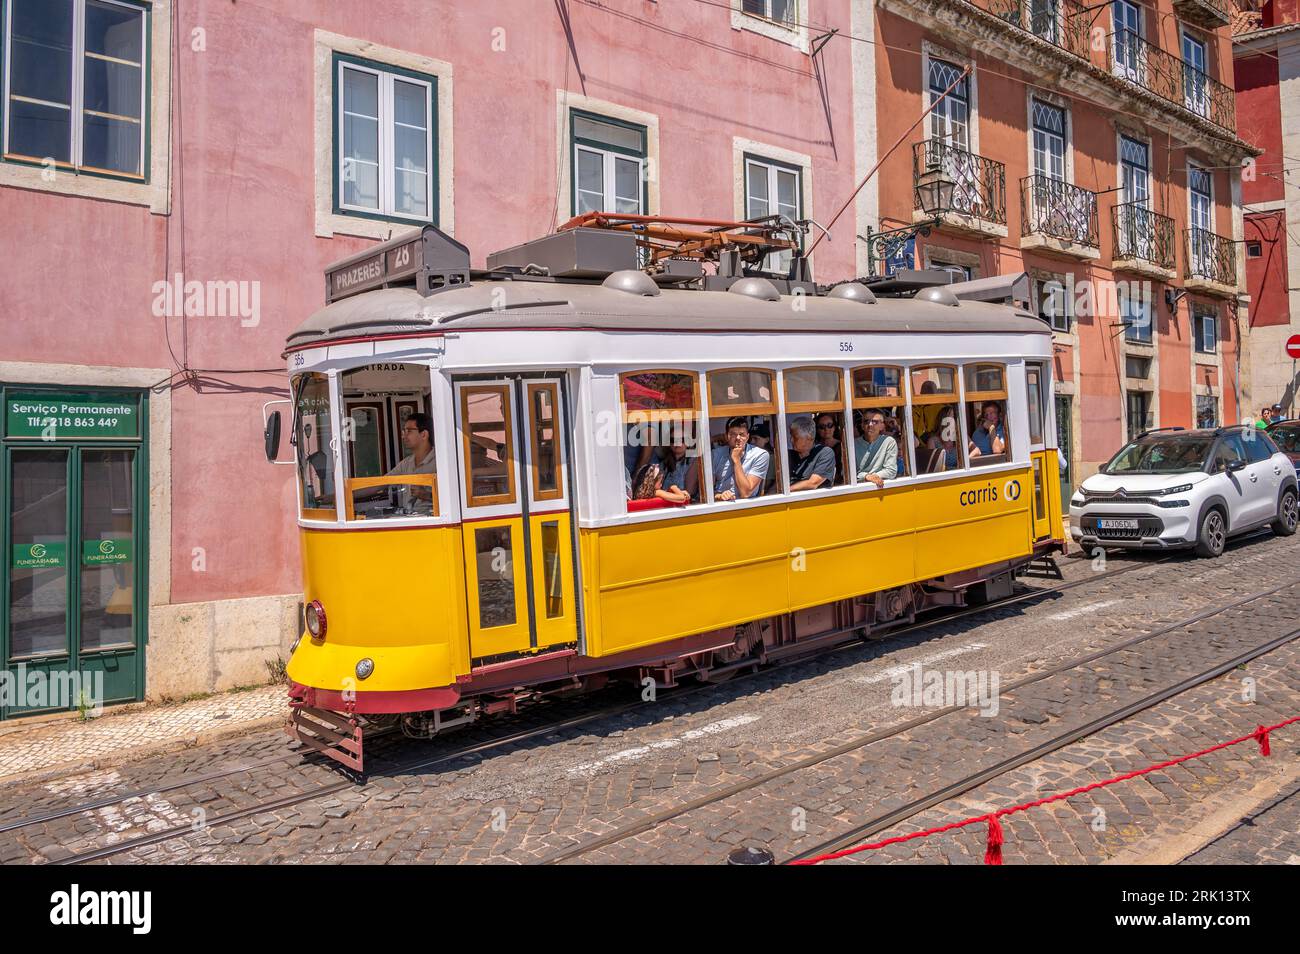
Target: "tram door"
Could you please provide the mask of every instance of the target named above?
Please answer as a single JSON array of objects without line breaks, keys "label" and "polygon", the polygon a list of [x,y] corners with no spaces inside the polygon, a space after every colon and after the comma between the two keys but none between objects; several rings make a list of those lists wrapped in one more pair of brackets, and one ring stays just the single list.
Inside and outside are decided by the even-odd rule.
[{"label": "tram door", "polygon": [[1034,540],[1042,540],[1052,535],[1052,531],[1048,495],[1056,485],[1056,475],[1049,472],[1049,457],[1046,446],[1047,430],[1047,395],[1050,379],[1044,366],[1031,363],[1026,366],[1026,376],[1030,431],[1030,450],[1033,478],[1032,522]]},{"label": "tram door", "polygon": [[567,462],[564,380],[561,376],[517,375],[487,380],[460,380],[455,384],[460,453],[461,496],[471,657],[477,666],[506,655],[533,652],[577,641],[570,477]]}]

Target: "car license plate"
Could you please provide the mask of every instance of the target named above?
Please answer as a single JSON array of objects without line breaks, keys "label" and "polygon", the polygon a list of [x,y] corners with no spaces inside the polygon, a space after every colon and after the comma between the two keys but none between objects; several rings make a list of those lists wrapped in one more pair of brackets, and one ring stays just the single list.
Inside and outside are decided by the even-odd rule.
[{"label": "car license plate", "polygon": [[1122,530],[1139,530],[1139,525],[1137,519],[1126,519],[1108,518],[1099,520],[1099,529]]}]

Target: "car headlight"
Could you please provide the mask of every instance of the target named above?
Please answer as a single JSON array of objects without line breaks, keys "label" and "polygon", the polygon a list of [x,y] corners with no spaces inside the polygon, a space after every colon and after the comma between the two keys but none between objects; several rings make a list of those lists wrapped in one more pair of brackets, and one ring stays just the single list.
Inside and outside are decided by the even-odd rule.
[{"label": "car headlight", "polygon": [[327,628],[327,621],[325,612],[321,603],[316,599],[307,604],[304,611],[304,621],[309,632],[314,639],[324,639]]},{"label": "car headlight", "polygon": [[1070,502],[1072,506],[1082,506],[1086,504],[1086,497],[1081,493],[1077,493],[1071,498]]},{"label": "car headlight", "polygon": [[1155,492],[1155,495],[1161,496],[1165,496],[1188,492],[1193,489],[1193,485],[1189,483],[1161,490]]},{"label": "car headlight", "polygon": [[356,675],[359,680],[365,680],[374,672],[374,664],[372,659],[368,658],[363,658],[356,664],[355,671]]}]

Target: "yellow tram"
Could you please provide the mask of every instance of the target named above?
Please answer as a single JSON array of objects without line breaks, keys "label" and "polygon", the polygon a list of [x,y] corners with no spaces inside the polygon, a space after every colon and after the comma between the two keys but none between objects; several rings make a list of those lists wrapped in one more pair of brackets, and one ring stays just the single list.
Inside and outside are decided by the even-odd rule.
[{"label": "yellow tram", "polygon": [[[287,339],[304,577],[305,628],[288,661],[294,736],[359,770],[365,729],[398,722],[409,735],[428,735],[546,694],[594,687],[613,677],[670,685],[687,675],[709,679],[911,621],[921,610],[1009,592],[1013,572],[1062,545],[1051,400],[1052,337],[1046,324],[1012,304],[1018,283],[994,280],[937,286],[920,273],[870,288],[856,281],[820,289],[798,260],[779,276],[760,267],[784,247],[777,239],[729,255],[726,222],[706,230],[723,249],[715,269],[671,257],[647,264],[645,235],[592,220],[489,257],[486,270],[470,270],[468,250],[430,226],[329,267],[326,304]],[[279,415],[268,424],[268,454],[278,449]],[[804,478],[810,460],[823,471],[820,481]],[[885,476],[864,472],[869,455]]]}]

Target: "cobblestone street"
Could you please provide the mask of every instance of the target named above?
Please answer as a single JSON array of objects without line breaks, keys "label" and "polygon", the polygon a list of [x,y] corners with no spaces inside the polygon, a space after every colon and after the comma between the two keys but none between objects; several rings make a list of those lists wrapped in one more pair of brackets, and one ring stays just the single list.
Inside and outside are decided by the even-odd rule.
[{"label": "cobblestone street", "polygon": [[[1236,542],[1218,561],[1140,556],[1062,560],[1070,589],[966,616],[718,685],[662,691],[655,702],[638,703],[634,689],[614,687],[584,699],[542,704],[511,719],[486,721],[431,743],[383,738],[369,782],[358,786],[315,756],[303,757],[277,729],[266,728],[82,773],[0,786],[0,862],[42,864],[121,845],[105,862],[438,862],[721,863],[737,845],[760,845],[788,859],[1056,737],[1295,630],[1300,597],[1300,543],[1264,535]],[[1003,819],[1006,863],[1296,861],[1300,732],[1275,732],[1270,759],[1262,759],[1254,742],[1161,772]],[[1300,648],[1287,641],[1247,662],[870,834],[872,841],[959,820],[1113,776],[1229,739],[1300,713]],[[997,673],[996,711],[893,703],[897,685],[918,664],[925,670]],[[978,863],[984,856],[985,827],[978,826],[859,855],[840,863]],[[523,729],[532,734],[512,744],[486,744]],[[479,741],[481,752],[457,754]]]}]

